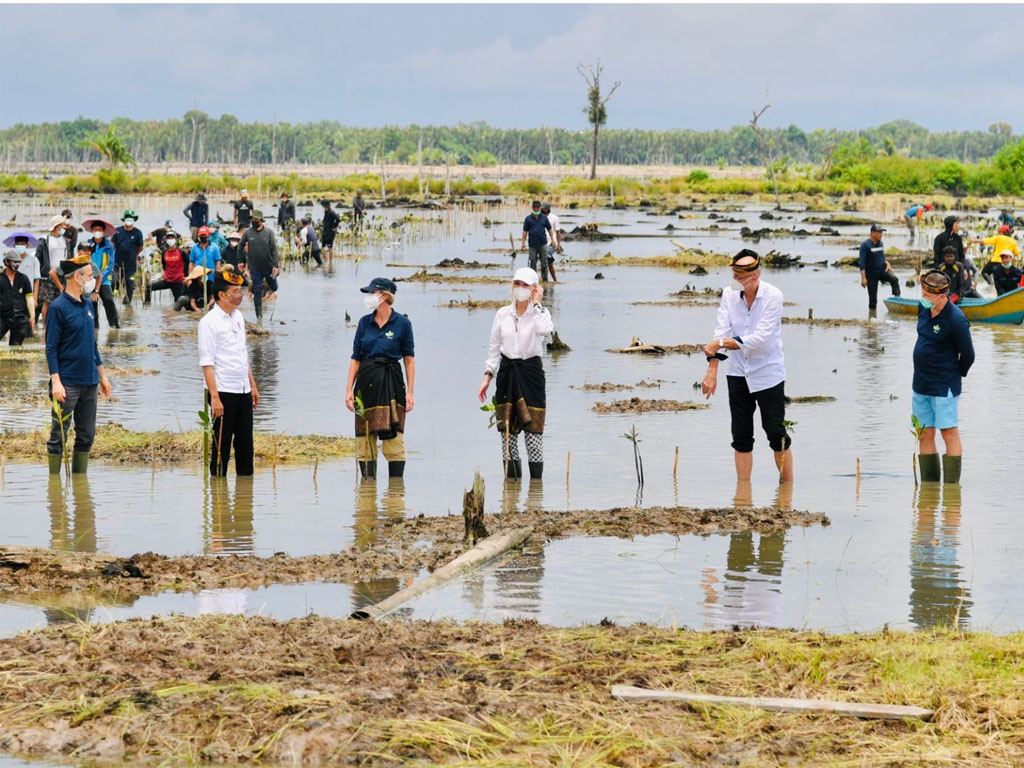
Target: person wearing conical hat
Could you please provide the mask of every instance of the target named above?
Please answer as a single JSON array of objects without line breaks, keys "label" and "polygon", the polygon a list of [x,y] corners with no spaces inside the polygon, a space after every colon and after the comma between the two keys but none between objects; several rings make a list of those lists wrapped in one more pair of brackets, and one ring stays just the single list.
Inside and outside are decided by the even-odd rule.
[{"label": "person wearing conical hat", "polygon": [[47,446],[50,474],[59,474],[71,420],[65,417],[72,414],[75,434],[72,458],[72,471],[79,474],[87,471],[89,454],[94,440],[97,406],[97,392],[108,398],[113,390],[105,372],[97,344],[93,320],[96,308],[89,295],[95,290],[99,269],[92,263],[90,243],[79,244],[75,258],[59,262],[60,269],[66,280],[64,291],[50,306],[46,328],[46,356],[50,377],[49,386],[51,401],[55,400],[60,410],[51,409],[51,431]]},{"label": "person wearing conical hat", "polygon": [[184,282],[184,292],[175,300],[174,311],[193,311],[200,312],[204,309],[207,299],[212,293],[211,283],[205,278],[214,270],[198,265],[193,265]]}]

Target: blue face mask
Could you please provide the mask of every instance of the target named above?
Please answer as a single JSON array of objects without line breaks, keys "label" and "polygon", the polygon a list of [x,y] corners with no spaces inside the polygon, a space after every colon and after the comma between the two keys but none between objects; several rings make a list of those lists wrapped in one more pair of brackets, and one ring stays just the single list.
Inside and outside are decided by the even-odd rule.
[{"label": "blue face mask", "polygon": [[926,299],[922,298],[919,301],[921,306],[925,308],[930,310],[934,307],[933,303]]}]

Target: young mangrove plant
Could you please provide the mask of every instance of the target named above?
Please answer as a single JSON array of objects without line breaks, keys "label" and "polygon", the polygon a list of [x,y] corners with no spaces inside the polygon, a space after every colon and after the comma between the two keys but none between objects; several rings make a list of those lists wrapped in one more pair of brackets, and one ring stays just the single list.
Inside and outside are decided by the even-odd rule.
[{"label": "young mangrove plant", "polygon": [[[497,394],[493,394],[490,404],[485,404],[480,406],[481,411],[489,413],[489,419],[487,429],[497,426],[498,420],[497,410],[498,404]],[[508,477],[508,466],[510,459],[510,431],[508,427],[508,423],[504,422],[505,425],[504,436],[505,447],[503,461],[503,465],[505,472],[505,477]]]},{"label": "young mangrove plant", "polygon": [[634,461],[638,485],[641,488],[644,484],[644,477],[642,459],[639,448],[640,439],[635,427],[633,424],[630,432],[623,434],[623,437],[632,443],[634,454]]},{"label": "young mangrove plant", "polygon": [[[209,404],[204,402],[204,409],[197,412],[198,419],[197,422],[202,435],[203,457],[204,467],[208,466],[210,460],[211,446],[211,440],[213,432],[213,423],[209,411]],[[218,461],[218,470],[219,468],[219,459]]]},{"label": "young mangrove plant", "polygon": [[365,440],[367,453],[366,460],[368,467],[373,458],[373,444],[367,420],[365,405],[360,392],[356,392],[354,396],[354,409],[357,416],[363,419]]},{"label": "young mangrove plant", "polygon": [[67,426],[72,414],[71,412],[65,414],[61,404],[55,396],[52,396],[52,405],[53,413],[57,416],[60,426],[62,454],[62,462],[64,466],[66,479],[70,480],[70,465],[67,438]]},{"label": "young mangrove plant", "polygon": [[912,468],[915,486],[918,487],[918,457],[920,450],[920,441],[925,429],[917,416],[912,414],[911,419],[912,424],[910,431],[915,440],[915,446],[913,454]]},{"label": "young mangrove plant", "polygon": [[[795,421],[784,419],[783,425],[786,436],[790,436],[794,433],[794,429],[797,424]],[[779,469],[779,478],[780,484],[785,481],[783,479],[785,471],[786,452],[784,449],[781,453],[781,457]]]}]

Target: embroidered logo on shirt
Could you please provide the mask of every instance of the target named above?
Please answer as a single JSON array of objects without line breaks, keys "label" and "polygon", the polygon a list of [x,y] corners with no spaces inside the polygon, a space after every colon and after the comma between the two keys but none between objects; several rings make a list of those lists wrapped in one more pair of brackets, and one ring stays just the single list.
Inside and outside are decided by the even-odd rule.
[{"label": "embroidered logo on shirt", "polygon": [[384,334],[389,340],[393,338],[394,336],[394,332],[389,330]]},{"label": "embroidered logo on shirt", "polygon": [[937,334],[938,333],[940,332],[940,325],[936,324],[937,325],[933,325],[933,332]]}]

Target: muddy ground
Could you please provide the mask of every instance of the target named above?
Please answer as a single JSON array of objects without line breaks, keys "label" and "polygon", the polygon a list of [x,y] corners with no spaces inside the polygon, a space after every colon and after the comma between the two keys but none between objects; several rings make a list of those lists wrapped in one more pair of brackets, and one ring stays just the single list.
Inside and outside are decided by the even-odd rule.
[{"label": "muddy ground", "polygon": [[[64,625],[0,641],[0,746],[9,751],[57,757],[160,760],[164,764],[284,762],[290,764],[534,766],[769,766],[792,765],[897,766],[1012,766],[1024,763],[1024,712],[1018,683],[1024,675],[1024,637],[931,633],[828,636],[813,632],[765,631],[708,632],[606,624],[568,629],[546,628],[529,621],[471,624],[390,621],[379,623],[309,617],[286,622],[259,617],[205,616],[134,620],[107,625]],[[724,706],[619,702],[609,696],[613,684],[738,696],[810,697],[846,701],[916,705],[936,710],[933,720],[886,721],[742,710]]]},{"label": "muddy ground", "polygon": [[687,402],[665,399],[645,399],[637,397],[613,401],[607,403],[599,402],[592,406],[591,410],[601,414],[640,414],[650,412],[673,412],[699,410],[711,408],[707,403]]},{"label": "muddy ground", "polygon": [[588,383],[581,385],[571,385],[570,388],[585,391],[593,391],[605,393],[615,391],[623,391],[640,388],[660,388],[662,384],[667,383],[663,380],[654,380],[649,382],[646,380],[642,380],[633,384],[618,384],[610,382],[606,382],[595,384]]},{"label": "muddy ground", "polygon": [[[246,556],[212,556],[168,557],[147,552],[123,559],[110,555],[0,546],[0,595],[12,596],[80,590],[84,595],[128,596],[172,590],[183,591],[230,587],[248,587],[317,581],[351,583],[393,576],[405,580],[445,564],[463,552],[464,520],[461,516],[422,517],[380,522],[376,544],[332,554],[290,557],[283,552],[268,558]],[[749,507],[702,509],[683,507],[656,507],[597,510],[501,512],[486,516],[485,524],[490,534],[518,527],[532,527],[536,536],[549,539],[573,536],[614,536],[626,538],[657,534],[678,535],[754,529],[761,531],[782,530],[792,526],[828,525],[828,518],[821,513]]]}]

